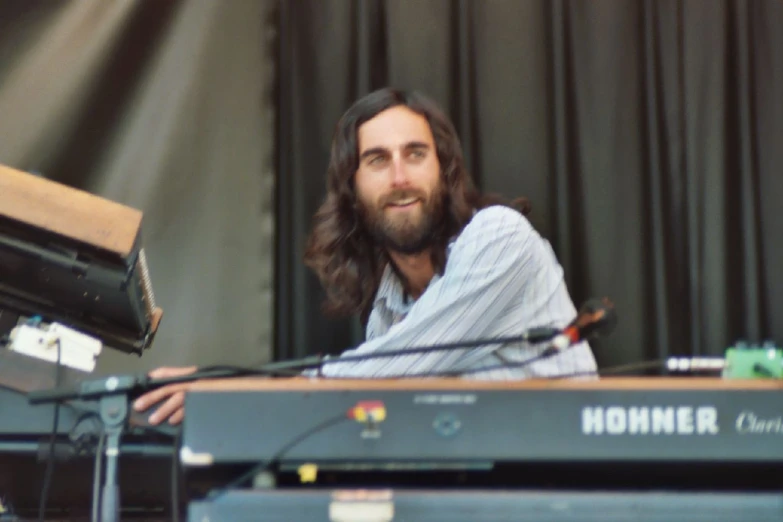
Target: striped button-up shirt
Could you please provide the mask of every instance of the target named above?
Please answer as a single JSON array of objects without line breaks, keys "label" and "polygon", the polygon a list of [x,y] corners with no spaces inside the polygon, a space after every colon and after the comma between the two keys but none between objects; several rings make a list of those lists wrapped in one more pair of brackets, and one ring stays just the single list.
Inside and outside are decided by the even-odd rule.
[{"label": "striped button-up shirt", "polygon": [[[576,311],[566,287],[563,271],[548,241],[541,237],[522,214],[507,207],[493,206],[478,211],[457,237],[448,246],[446,267],[442,275],[436,274],[417,301],[408,300],[402,284],[390,265],[385,269],[367,325],[366,341],[355,349],[344,352],[341,356],[362,356],[414,347],[491,338],[519,336],[532,327],[563,328],[575,318]],[[525,341],[507,344],[489,344],[473,348],[460,348],[355,361],[331,361],[320,370],[326,377],[385,378],[456,373],[468,378],[489,379],[516,379],[595,372],[596,364],[589,344],[582,342],[557,354],[526,365],[519,364],[542,353],[547,344],[531,345]]]}]

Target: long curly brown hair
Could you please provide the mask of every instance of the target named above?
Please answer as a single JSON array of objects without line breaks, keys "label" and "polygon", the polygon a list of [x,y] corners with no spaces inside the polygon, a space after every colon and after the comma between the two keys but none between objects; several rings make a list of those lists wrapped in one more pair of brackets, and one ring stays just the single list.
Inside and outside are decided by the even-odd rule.
[{"label": "long curly brown hair", "polygon": [[[475,210],[494,204],[506,204],[499,196],[482,195],[475,187],[465,167],[461,145],[454,127],[450,121],[434,103],[419,93],[386,88],[374,92],[358,100],[343,116],[337,124],[331,147],[331,157],[327,172],[327,192],[325,200],[314,216],[312,231],[305,251],[305,264],[315,272],[324,287],[326,294],[325,311],[333,315],[359,314],[364,323],[367,318],[384,269],[389,260],[387,253],[375,244],[361,219],[354,186],[354,177],[359,165],[359,153],[357,133],[360,126],[382,112],[396,106],[404,106],[426,118],[431,128],[441,168],[441,180],[445,187],[443,191],[443,219],[436,226],[431,252],[434,269],[441,274],[446,266],[446,248],[450,239],[461,232],[471,219]],[[509,204],[524,214],[530,211],[529,202],[523,197]]]}]

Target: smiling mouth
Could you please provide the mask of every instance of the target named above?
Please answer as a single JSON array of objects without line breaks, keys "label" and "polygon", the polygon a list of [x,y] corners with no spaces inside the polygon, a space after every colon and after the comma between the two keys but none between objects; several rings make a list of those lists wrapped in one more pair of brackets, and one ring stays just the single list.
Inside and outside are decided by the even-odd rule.
[{"label": "smiling mouth", "polygon": [[407,199],[401,200],[391,203],[387,204],[387,207],[398,208],[405,208],[410,207],[417,203],[420,200],[417,198],[409,198]]}]

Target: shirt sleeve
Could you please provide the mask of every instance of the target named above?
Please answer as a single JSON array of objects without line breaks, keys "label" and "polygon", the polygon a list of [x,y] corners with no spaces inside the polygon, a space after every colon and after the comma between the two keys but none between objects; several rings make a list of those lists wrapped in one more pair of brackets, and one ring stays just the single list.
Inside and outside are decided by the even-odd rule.
[{"label": "shirt sleeve", "polygon": [[[411,347],[472,340],[486,337],[493,324],[506,310],[512,301],[525,300],[530,307],[541,306],[535,302],[548,293],[540,288],[541,283],[553,280],[542,272],[560,269],[547,243],[538,234],[523,215],[512,209],[504,207],[490,207],[477,213],[453,245],[443,276],[429,286],[412,307],[405,318],[382,335],[344,353],[340,356],[363,356]],[[321,374],[328,377],[397,377],[412,373],[451,371],[488,355],[499,346],[489,345],[476,348],[455,349],[342,362],[337,360],[323,366]]]}]

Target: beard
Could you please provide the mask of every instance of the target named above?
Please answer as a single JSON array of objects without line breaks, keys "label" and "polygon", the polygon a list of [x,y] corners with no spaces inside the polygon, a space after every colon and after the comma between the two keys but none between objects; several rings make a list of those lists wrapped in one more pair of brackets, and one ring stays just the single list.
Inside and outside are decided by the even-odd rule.
[{"label": "beard", "polygon": [[[359,199],[359,213],[364,226],[377,246],[403,254],[410,255],[421,253],[434,244],[437,231],[444,218],[444,189],[439,185],[429,196],[422,191],[414,189],[393,191],[379,200],[375,205],[367,205]],[[415,197],[419,199],[418,207],[404,211],[388,210],[387,204]]]}]

